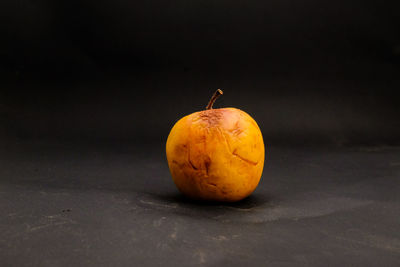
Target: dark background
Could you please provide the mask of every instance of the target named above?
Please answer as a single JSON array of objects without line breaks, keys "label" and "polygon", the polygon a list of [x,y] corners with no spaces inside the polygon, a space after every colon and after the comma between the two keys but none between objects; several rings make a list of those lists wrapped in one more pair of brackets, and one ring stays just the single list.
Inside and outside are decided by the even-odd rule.
[{"label": "dark background", "polygon": [[179,117],[203,109],[215,88],[222,88],[226,94],[217,101],[216,107],[231,106],[245,110],[259,122],[267,144],[297,144],[326,143],[338,145],[361,144],[399,144],[400,130],[399,110],[400,60],[400,24],[395,1],[193,1],[44,1],[17,1],[1,0],[0,49],[1,92],[0,99],[0,131],[7,137],[66,140],[126,140],[130,142],[144,138],[164,142],[171,127]]},{"label": "dark background", "polygon": [[[279,266],[400,266],[400,146],[400,21],[398,1],[289,0],[245,1],[210,0],[176,1],[0,0],[0,266]],[[266,159],[260,184],[251,196],[237,203],[207,203],[191,201],[180,194],[172,182],[165,156],[165,143],[170,129],[179,118],[204,108],[217,87],[225,91],[214,107],[237,107],[249,113],[259,123],[266,147]]]}]

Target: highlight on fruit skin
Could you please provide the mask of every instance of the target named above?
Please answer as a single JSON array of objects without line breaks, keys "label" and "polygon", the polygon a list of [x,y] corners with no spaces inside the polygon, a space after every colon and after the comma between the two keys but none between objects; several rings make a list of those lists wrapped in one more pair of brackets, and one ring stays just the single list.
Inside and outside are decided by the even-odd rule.
[{"label": "highlight on fruit skin", "polygon": [[230,202],[238,201],[250,195],[256,188],[261,178],[264,164],[265,152],[262,134],[255,120],[244,111],[234,108],[226,108],[212,109],[213,104],[218,96],[224,94],[219,88],[211,99],[205,110],[193,113],[182,118],[174,125],[168,137],[166,145],[166,154],[169,168],[174,182],[179,190],[185,195],[194,199]]}]

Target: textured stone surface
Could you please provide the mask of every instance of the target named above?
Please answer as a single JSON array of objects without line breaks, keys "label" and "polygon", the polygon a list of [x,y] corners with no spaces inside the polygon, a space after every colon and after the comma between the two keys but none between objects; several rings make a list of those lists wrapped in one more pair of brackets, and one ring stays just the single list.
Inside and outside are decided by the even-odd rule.
[{"label": "textured stone surface", "polygon": [[0,157],[0,260],[3,266],[240,266],[400,266],[400,149],[388,147],[358,148],[296,148],[268,147],[265,168],[261,183],[252,196],[239,203],[233,204],[198,203],[189,201],[180,195],[171,180],[164,154],[164,145],[112,145],[78,146],[39,143],[35,144],[10,144],[2,146]]}]

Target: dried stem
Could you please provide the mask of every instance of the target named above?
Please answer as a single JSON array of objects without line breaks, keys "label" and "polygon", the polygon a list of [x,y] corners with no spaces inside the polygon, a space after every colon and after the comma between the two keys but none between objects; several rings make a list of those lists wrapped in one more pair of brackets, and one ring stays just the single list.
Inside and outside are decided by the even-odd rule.
[{"label": "dried stem", "polygon": [[206,107],[207,110],[209,110],[213,108],[213,105],[216,100],[219,96],[223,94],[223,91],[219,89],[218,88],[211,98],[207,106]]}]

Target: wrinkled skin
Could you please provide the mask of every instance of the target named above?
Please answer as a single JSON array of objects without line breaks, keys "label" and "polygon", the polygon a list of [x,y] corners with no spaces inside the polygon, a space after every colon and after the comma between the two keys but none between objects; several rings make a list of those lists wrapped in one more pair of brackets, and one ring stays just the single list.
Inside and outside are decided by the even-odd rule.
[{"label": "wrinkled skin", "polygon": [[166,151],[169,168],[173,179],[176,185],[181,192],[191,198],[204,200],[232,202],[240,200],[250,195],[256,188],[260,180],[263,170],[265,153],[262,135],[257,123],[247,113],[235,108],[223,108],[206,110],[194,113],[184,117],[176,123],[169,134],[166,146]]}]

